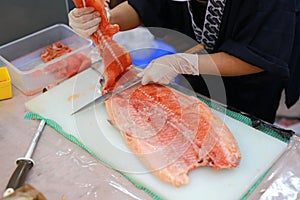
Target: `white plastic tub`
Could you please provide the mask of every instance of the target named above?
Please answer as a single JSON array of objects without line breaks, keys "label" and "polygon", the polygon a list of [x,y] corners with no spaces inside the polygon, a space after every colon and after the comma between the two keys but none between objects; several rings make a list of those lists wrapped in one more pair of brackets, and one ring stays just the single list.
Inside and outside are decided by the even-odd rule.
[{"label": "white plastic tub", "polygon": [[[12,80],[12,84],[20,90],[26,95],[32,95],[41,91],[49,85],[58,83],[83,70],[90,66],[91,62],[90,55],[92,48],[92,41],[81,38],[69,27],[63,24],[57,24],[19,39],[4,45],[0,47],[0,59],[7,64],[7,67]],[[60,42],[64,45],[70,47],[72,51],[45,63],[41,60],[41,55],[46,48],[56,42]]]}]

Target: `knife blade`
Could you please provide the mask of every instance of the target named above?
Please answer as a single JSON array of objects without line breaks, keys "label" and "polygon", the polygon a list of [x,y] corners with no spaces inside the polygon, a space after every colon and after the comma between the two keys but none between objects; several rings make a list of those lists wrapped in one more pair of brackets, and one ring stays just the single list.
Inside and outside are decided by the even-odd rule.
[{"label": "knife blade", "polygon": [[97,97],[90,102],[77,109],[77,110],[70,114],[73,115],[87,108],[88,107],[92,106],[93,104],[97,104],[105,102],[105,101],[111,97],[120,93],[127,89],[128,89],[140,83],[141,83],[142,77],[136,77],[124,83],[118,87],[118,88],[111,92],[107,92],[107,93],[101,96]]}]

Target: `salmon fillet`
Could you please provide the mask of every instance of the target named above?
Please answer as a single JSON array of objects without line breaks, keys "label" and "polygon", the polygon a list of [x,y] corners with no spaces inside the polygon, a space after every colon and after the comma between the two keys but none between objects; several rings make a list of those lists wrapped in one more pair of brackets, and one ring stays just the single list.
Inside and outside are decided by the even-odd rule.
[{"label": "salmon fillet", "polygon": [[106,107],[110,118],[114,124],[120,131],[127,145],[130,149],[141,161],[153,175],[165,182],[178,187],[189,183],[189,179],[188,175],[191,170],[201,166],[208,166],[216,169],[229,168],[236,168],[240,161],[241,156],[236,141],[228,128],[211,110],[208,106],[198,99],[194,97],[186,95],[169,87],[156,84],[140,85],[129,89],[116,96],[106,101]]}]

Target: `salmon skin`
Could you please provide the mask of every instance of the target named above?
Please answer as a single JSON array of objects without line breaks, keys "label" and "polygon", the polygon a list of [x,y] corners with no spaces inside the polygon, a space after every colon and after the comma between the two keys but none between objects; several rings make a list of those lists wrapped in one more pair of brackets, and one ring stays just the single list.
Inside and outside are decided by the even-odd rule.
[{"label": "salmon skin", "polygon": [[[241,158],[238,146],[232,134],[223,121],[216,116],[207,105],[195,97],[189,96],[169,87],[156,84],[150,84],[148,85],[137,85],[106,101],[106,107],[110,118],[114,124],[120,131],[128,147],[141,161],[148,169],[151,173],[161,180],[174,186],[179,187],[189,183],[189,172],[194,169],[201,166],[208,166],[217,169],[238,167]],[[132,71],[125,74],[127,81],[128,77],[136,73]],[[120,82],[123,82],[121,77]]]},{"label": "salmon skin", "polygon": [[116,24],[113,25],[109,23],[106,14],[105,5],[103,0],[72,0],[77,8],[88,7],[92,7],[100,14],[101,20],[98,27],[98,30],[91,35],[91,38],[96,46],[100,55],[102,58],[105,68],[103,75],[104,79],[103,90],[103,94],[111,90],[110,89],[118,79],[121,74],[126,71],[126,70],[132,63],[131,57],[129,52],[124,49],[123,47],[119,46],[117,42],[112,39],[113,35],[119,32],[119,26]]}]

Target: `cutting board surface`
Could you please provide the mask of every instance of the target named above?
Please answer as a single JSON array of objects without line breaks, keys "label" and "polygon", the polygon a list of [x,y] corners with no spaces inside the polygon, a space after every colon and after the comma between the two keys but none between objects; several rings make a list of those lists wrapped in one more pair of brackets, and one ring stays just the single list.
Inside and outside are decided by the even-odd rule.
[{"label": "cutting board surface", "polygon": [[187,199],[191,200],[196,199],[218,199],[229,200],[240,199],[251,187],[261,175],[265,173],[270,166],[276,161],[286,148],[287,144],[283,142],[216,111],[214,111],[227,125],[237,141],[242,157],[239,167],[235,169],[215,170],[207,167],[197,168],[190,173],[190,184],[177,188],[162,182],[152,175],[129,150],[121,137],[120,132],[107,121],[108,117],[104,104],[93,106],[75,115],[71,115],[74,109],[79,107],[99,95],[98,75],[91,69],[87,69],[74,77],[62,83],[49,91],[34,98],[26,103],[26,108],[30,111],[34,112],[44,117],[56,121],[68,133],[74,135],[92,150],[106,163],[121,171],[140,184],[146,187],[164,199]]}]

